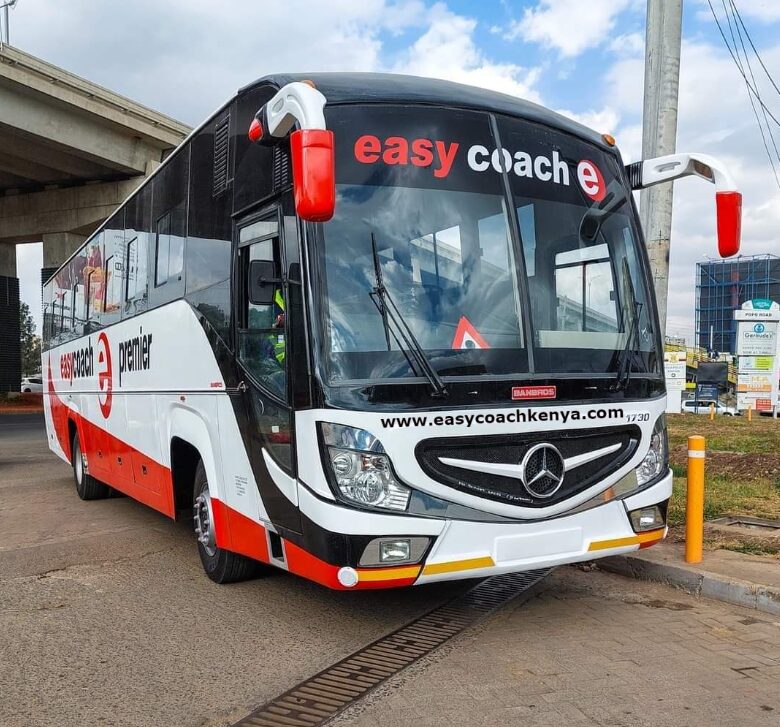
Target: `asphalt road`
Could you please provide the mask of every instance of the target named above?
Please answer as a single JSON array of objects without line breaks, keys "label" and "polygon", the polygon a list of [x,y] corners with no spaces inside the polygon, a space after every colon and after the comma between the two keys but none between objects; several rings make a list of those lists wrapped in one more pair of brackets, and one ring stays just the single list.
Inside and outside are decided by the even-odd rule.
[{"label": "asphalt road", "polygon": [[[202,572],[189,523],[175,523],[125,497],[87,503],[77,499],[69,466],[48,452],[40,416],[0,416],[0,709],[0,727],[65,726],[204,727],[229,724],[304,679],[449,598],[471,584],[453,584],[394,591],[335,593],[280,571],[253,582],[217,587]],[[588,569],[559,568],[546,581],[541,593],[526,604],[511,603],[392,679],[334,720],[333,724],[378,727],[618,725],[626,727],[712,727],[775,726],[780,724],[780,621],[760,613],[694,597],[662,585],[644,583]]]},{"label": "asphalt road", "polygon": [[76,495],[69,466],[48,451],[42,415],[0,415],[0,725],[6,727],[38,725],[197,726],[229,724],[255,707],[340,658],[442,602],[466,587],[461,583],[393,591],[336,593],[280,571],[255,581],[227,586],[214,585],[202,572],[189,522],[176,523],[126,497],[83,503]]}]

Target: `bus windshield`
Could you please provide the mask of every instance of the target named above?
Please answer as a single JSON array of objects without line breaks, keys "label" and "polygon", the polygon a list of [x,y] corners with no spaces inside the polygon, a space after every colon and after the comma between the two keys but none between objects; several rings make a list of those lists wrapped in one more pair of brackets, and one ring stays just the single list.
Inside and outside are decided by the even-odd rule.
[{"label": "bus windshield", "polygon": [[[654,319],[629,193],[619,181],[618,158],[567,134],[521,120],[465,110],[374,106],[332,108],[328,120],[336,135],[337,204],[335,217],[325,225],[319,251],[320,337],[328,383],[409,379],[423,375],[398,326],[387,314],[378,291],[381,284],[440,377],[553,375],[614,376],[627,365],[634,374],[658,374],[659,366]],[[593,210],[607,209],[595,225]]]}]

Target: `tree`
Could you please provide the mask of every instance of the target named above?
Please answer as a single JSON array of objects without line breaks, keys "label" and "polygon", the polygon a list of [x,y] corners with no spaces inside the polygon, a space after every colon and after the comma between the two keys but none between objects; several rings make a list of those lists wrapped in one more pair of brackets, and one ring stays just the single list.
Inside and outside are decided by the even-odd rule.
[{"label": "tree", "polygon": [[32,375],[38,372],[41,367],[41,344],[40,337],[36,335],[36,330],[35,323],[30,313],[29,306],[25,303],[20,301],[20,330],[21,352],[21,365],[23,375]]}]

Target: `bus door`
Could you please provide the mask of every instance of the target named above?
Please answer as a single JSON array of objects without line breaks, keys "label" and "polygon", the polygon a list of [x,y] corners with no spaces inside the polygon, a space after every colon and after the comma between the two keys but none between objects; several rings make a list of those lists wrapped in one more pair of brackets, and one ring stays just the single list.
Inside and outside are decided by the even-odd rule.
[{"label": "bus door", "polygon": [[275,209],[243,219],[237,223],[237,283],[234,287],[237,355],[240,370],[239,375],[246,386],[240,386],[246,420],[242,428],[244,439],[263,502],[271,521],[276,525],[300,532],[300,515],[297,508],[297,487],[292,475],[293,443],[293,424],[289,393],[288,329],[289,325],[283,243],[279,210]]}]

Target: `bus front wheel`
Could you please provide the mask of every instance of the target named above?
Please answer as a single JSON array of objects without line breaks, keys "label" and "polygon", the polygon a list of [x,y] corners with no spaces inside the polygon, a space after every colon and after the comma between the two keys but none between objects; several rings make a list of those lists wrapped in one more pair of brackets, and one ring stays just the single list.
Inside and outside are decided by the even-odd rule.
[{"label": "bus front wheel", "polygon": [[106,498],[110,493],[110,489],[87,473],[86,458],[82,450],[78,433],[75,431],[71,445],[71,461],[76,488],[78,496],[83,500],[93,500]]},{"label": "bus front wheel", "polygon": [[193,518],[198,550],[204,570],[210,579],[220,584],[240,581],[255,577],[261,573],[262,565],[256,561],[218,547],[216,544],[212,503],[205,469],[201,460],[197,467],[194,480],[193,505]]}]

